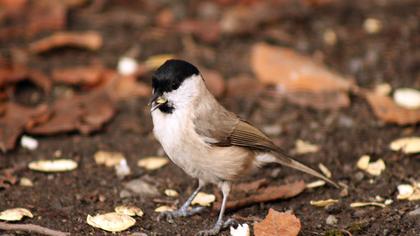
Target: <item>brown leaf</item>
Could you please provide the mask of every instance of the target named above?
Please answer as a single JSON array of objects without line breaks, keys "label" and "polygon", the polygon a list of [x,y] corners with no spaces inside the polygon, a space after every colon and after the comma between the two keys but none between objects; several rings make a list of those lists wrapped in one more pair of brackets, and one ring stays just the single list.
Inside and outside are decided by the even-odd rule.
[{"label": "brown leaf", "polygon": [[[3,40],[18,37],[30,37],[42,31],[48,31],[61,30],[65,27],[67,19],[67,7],[59,1],[41,0],[33,1],[29,4],[21,3],[24,4],[18,11],[16,9],[12,8],[7,9],[4,15],[4,19],[0,19],[8,23],[4,25],[0,23],[0,40]],[[11,2],[24,2],[20,0],[18,1],[8,1]]]},{"label": "brown leaf", "polygon": [[103,41],[102,37],[99,33],[92,31],[85,32],[61,32],[55,33],[49,36],[38,41],[34,42],[29,45],[29,50],[33,53],[42,53],[49,50],[56,48],[63,47],[69,47],[67,46],[83,48],[90,50],[95,50],[99,49],[102,45]]},{"label": "brown leaf", "polygon": [[220,28],[218,22],[214,21],[207,21],[189,20],[185,20],[183,21],[178,23],[177,26],[177,30],[181,32],[182,33],[190,33],[196,36],[200,39],[208,43],[213,43],[218,41],[220,37]]},{"label": "brown leaf", "polygon": [[47,107],[44,104],[34,108],[30,107],[25,107],[18,104],[11,102],[9,102],[4,104],[0,104],[1,110],[4,112],[0,113],[0,150],[5,152],[14,148],[16,143],[16,140],[25,129],[26,128],[30,128],[34,125],[45,120],[48,115]]},{"label": "brown leaf", "polygon": [[82,67],[66,68],[54,69],[52,72],[52,79],[55,81],[73,85],[81,85],[85,86],[92,87],[97,85],[103,81],[104,69],[98,66],[90,66],[88,67]]},{"label": "brown leaf", "polygon": [[[266,202],[271,201],[293,197],[301,193],[305,188],[305,184],[302,180],[294,183],[277,186],[270,186],[263,188],[255,189],[253,192],[249,191],[246,192],[247,196],[228,201],[226,207],[229,209],[234,209],[258,203]],[[221,201],[217,201],[213,206],[213,210],[219,210],[221,206]],[[251,186],[256,186],[260,187],[263,183],[259,183]],[[235,199],[235,195],[233,193],[231,199]],[[232,192],[234,193],[234,189]]]},{"label": "brown leaf", "polygon": [[41,88],[46,92],[50,91],[52,87],[52,83],[50,79],[44,74],[40,71],[34,69],[30,69],[21,65],[10,66],[0,67],[0,88],[6,87],[7,85],[16,83],[26,79],[32,81],[36,85],[37,85]]},{"label": "brown leaf", "polygon": [[135,97],[146,97],[150,96],[152,90],[150,86],[142,82],[138,82],[135,76],[124,76],[119,74],[112,70],[106,70],[106,82],[105,86],[109,95],[111,99],[115,101],[127,99]]},{"label": "brown leaf", "polygon": [[104,89],[99,89],[85,95],[78,95],[68,98],[62,98],[55,101],[51,109],[53,114],[52,114],[51,119],[44,123],[28,129],[28,133],[33,134],[40,134],[44,135],[49,134],[53,134],[77,130],[83,134],[87,134],[100,129],[102,125],[111,119],[115,113],[114,105],[110,98]]},{"label": "brown leaf", "polygon": [[254,225],[254,232],[255,236],[298,236],[301,226],[300,220],[294,215],[290,213],[279,212],[271,208],[270,208],[269,212],[264,220]]},{"label": "brown leaf", "polygon": [[334,108],[345,107],[349,105],[349,99],[347,93],[353,85],[353,82],[344,78],[312,60],[311,58],[301,55],[290,49],[286,48],[271,46],[264,43],[258,43],[253,46],[251,56],[251,65],[258,79],[267,84],[277,85],[277,89],[282,93],[279,94],[287,97],[291,102],[295,102],[299,105],[304,105],[319,108]]},{"label": "brown leaf", "polygon": [[221,74],[215,70],[205,69],[201,69],[202,74],[206,84],[209,90],[214,96],[218,97],[222,96],[225,90],[225,82]]},{"label": "brown leaf", "polygon": [[404,108],[397,105],[390,97],[386,96],[373,92],[368,91],[363,93],[374,112],[377,117],[383,121],[389,123],[395,123],[399,125],[403,125],[414,124],[420,122],[420,109],[414,109],[416,110],[408,109]]},{"label": "brown leaf", "polygon": [[227,95],[233,97],[243,97],[256,96],[264,89],[264,85],[259,81],[245,75],[243,75],[236,77],[232,78],[227,81]]}]

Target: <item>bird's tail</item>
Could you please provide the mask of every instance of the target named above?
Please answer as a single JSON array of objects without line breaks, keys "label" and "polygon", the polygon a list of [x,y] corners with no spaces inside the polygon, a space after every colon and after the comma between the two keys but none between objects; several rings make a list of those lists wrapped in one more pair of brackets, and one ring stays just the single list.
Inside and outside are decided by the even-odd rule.
[{"label": "bird's tail", "polygon": [[321,179],[329,183],[335,187],[340,189],[340,186],[336,183],[330,179],[320,173],[305,165],[299,162],[294,160],[291,156],[286,153],[282,149],[278,148],[279,149],[273,150],[276,158],[277,159],[273,160],[275,162],[295,169],[311,175]]}]

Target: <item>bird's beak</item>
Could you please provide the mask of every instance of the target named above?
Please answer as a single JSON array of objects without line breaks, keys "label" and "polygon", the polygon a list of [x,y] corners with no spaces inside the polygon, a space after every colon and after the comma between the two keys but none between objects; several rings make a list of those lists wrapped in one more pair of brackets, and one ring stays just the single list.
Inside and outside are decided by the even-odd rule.
[{"label": "bird's beak", "polygon": [[151,108],[151,112],[152,112],[161,106],[167,103],[169,101],[166,98],[156,93],[154,93],[148,104],[152,106]]}]

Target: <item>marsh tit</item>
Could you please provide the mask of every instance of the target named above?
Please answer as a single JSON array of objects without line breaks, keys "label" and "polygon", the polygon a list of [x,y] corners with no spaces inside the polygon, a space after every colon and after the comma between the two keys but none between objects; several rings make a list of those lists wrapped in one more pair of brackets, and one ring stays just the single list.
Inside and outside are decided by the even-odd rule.
[{"label": "marsh tit", "polygon": [[200,231],[198,235],[217,235],[223,227],[227,225],[230,221],[223,222],[223,217],[232,182],[239,180],[254,169],[268,163],[276,163],[290,167],[320,178],[337,187],[336,183],[314,170],[294,160],[281,149],[273,143],[273,141],[262,132],[251,124],[225,109],[208,90],[204,80],[199,71],[194,65],[182,60],[168,60],[155,71],[152,82],[153,92],[150,102],[155,136],[162,146],[166,153],[173,162],[191,176],[198,179],[198,187],[181,207],[176,211],[162,213],[161,217],[171,220],[175,217],[182,217],[189,216],[201,211],[201,207],[189,208],[192,201],[203,186],[208,183],[216,184],[222,190],[223,198],[220,213],[214,226],[209,230]]}]

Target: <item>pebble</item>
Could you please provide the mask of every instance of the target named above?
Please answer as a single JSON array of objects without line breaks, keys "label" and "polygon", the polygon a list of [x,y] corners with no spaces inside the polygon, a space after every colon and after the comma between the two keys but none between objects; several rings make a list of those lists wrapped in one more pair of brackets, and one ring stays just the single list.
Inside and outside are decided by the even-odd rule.
[{"label": "pebble", "polygon": [[414,210],[409,212],[408,215],[411,216],[420,216],[420,207],[419,207]]},{"label": "pebble", "polygon": [[333,215],[329,215],[326,219],[326,224],[331,225],[336,225],[338,223],[338,219]]},{"label": "pebble", "polygon": [[134,179],[124,184],[125,189],[132,192],[137,195],[153,197],[155,196],[159,196],[160,194],[158,189],[153,185],[144,180],[144,177],[136,179]]}]

